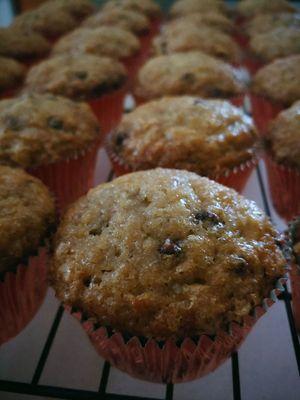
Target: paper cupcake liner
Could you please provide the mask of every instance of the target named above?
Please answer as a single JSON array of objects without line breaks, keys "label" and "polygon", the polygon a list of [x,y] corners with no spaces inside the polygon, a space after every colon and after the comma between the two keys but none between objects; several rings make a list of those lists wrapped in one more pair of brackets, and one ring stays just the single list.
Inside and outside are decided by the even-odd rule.
[{"label": "paper cupcake liner", "polygon": [[100,125],[101,131],[104,135],[105,134],[109,133],[112,129],[116,127],[120,121],[123,113],[124,101],[127,91],[125,85],[119,89],[95,99],[93,99],[88,102],[91,108],[98,120]]},{"label": "paper cupcake liner", "polygon": [[275,162],[269,154],[265,154],[265,161],[267,169],[269,186],[274,207],[280,216],[287,221],[292,220],[294,216],[300,215],[300,171],[295,168],[290,168]]},{"label": "paper cupcake liner", "polygon": [[234,40],[235,40],[242,49],[244,49],[248,48],[249,41],[249,37],[241,32],[237,32],[232,35]]},{"label": "paper cupcake liner", "polygon": [[243,62],[243,66],[248,70],[251,75],[254,75],[260,68],[264,66],[264,63],[260,60],[256,59],[256,58],[249,55],[246,55]]},{"label": "paper cupcake liner", "polygon": [[43,302],[48,288],[47,281],[47,252],[45,248],[40,248],[37,256],[29,257],[27,264],[22,264],[17,267],[15,272],[7,272],[4,274],[3,281],[0,281],[0,345],[14,337],[23,330],[36,314]]},{"label": "paper cupcake liner", "polygon": [[0,94],[0,100],[3,100],[11,98],[15,96],[16,96],[19,91],[21,87],[22,86],[18,86],[18,87],[12,89],[8,89],[4,91]]},{"label": "paper cupcake liner", "polygon": [[163,20],[162,17],[155,17],[151,19],[150,34],[150,35],[152,38],[161,32],[160,31],[160,30],[162,23]]},{"label": "paper cupcake liner", "polygon": [[258,130],[261,136],[266,136],[267,131],[269,123],[284,109],[284,105],[280,103],[273,102],[263,97],[251,94],[250,100],[251,98],[252,113],[253,119]]},{"label": "paper cupcake liner", "polygon": [[100,327],[84,317],[82,313],[67,306],[65,307],[81,324],[88,335],[98,354],[117,368],[136,378],[153,382],[178,383],[194,380],[212,372],[230,357],[232,353],[238,349],[256,322],[274,303],[278,295],[284,290],[283,285],[285,278],[279,279],[275,289],[271,292],[270,297],[264,300],[261,306],[256,307],[251,314],[245,317],[242,324],[232,323],[227,332],[223,331],[218,332],[214,337],[204,334],[198,337],[188,337],[180,341],[171,340],[161,341],[133,336],[124,335],[120,332],[112,331],[106,327]]},{"label": "paper cupcake liner", "polygon": [[38,167],[33,169],[29,169],[28,172],[41,180],[50,190],[54,195],[57,202],[58,210],[61,212],[71,203],[86,193],[93,186],[95,169],[98,145],[93,145],[93,148],[83,153],[76,158]]},{"label": "paper cupcake liner", "polygon": [[145,60],[145,54],[141,48],[140,51],[135,55],[130,57],[124,58],[120,60],[122,62],[126,69],[128,74],[129,79],[128,82],[130,88],[133,84],[135,80],[137,74],[142,65],[144,64]]}]

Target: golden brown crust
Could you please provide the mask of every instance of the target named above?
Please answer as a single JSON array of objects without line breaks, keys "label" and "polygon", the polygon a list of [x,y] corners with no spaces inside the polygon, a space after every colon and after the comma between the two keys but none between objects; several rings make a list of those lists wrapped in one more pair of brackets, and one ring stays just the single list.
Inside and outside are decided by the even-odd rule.
[{"label": "golden brown crust", "polygon": [[126,175],[92,190],[71,207],[62,222],[56,237],[51,279],[58,298],[66,304],[74,306],[96,322],[124,332],[159,339],[174,337],[178,338],[206,333],[213,334],[227,327],[231,321],[242,322],[243,318],[269,294],[277,278],[283,274],[285,261],[281,252],[275,243],[277,233],[267,218],[254,203],[238,195],[235,191],[186,171],[158,169]]},{"label": "golden brown crust", "polygon": [[249,18],[259,14],[270,13],[291,12],[295,12],[296,8],[288,1],[284,0],[244,0],[237,3],[237,10],[239,14],[245,17]]},{"label": "golden brown crust", "polygon": [[300,28],[300,13],[289,13],[285,12],[285,13],[260,14],[251,19],[246,25],[246,31],[249,36],[254,36],[254,35],[267,32],[279,27],[288,27],[292,26]]},{"label": "golden brown crust", "polygon": [[63,159],[73,158],[90,147],[99,137],[99,128],[97,120],[87,104],[72,101],[66,98],[47,95],[29,95],[0,101],[0,164],[5,164],[27,168],[53,163]]},{"label": "golden brown crust", "polygon": [[139,72],[137,83],[135,90],[135,94],[144,99],[152,99],[168,95],[181,95],[183,94],[196,95],[203,97],[213,97],[224,98],[240,94],[245,90],[245,84],[241,79],[236,69],[220,60],[200,52],[196,52],[178,53],[169,55],[165,55],[153,58],[146,62]]},{"label": "golden brown crust", "polygon": [[151,0],[108,0],[104,5],[102,9],[103,11],[107,11],[125,9],[135,11],[142,13],[151,18],[159,17],[161,14],[161,10],[159,6],[155,1]]},{"label": "golden brown crust", "polygon": [[290,108],[281,112],[271,124],[269,130],[267,141],[267,144],[275,160],[279,163],[287,166],[296,168],[300,170],[300,101],[298,101]]},{"label": "golden brown crust", "polygon": [[39,246],[42,245],[53,229],[55,221],[55,213],[54,202],[48,190],[40,181],[21,170],[4,166],[0,166],[0,229],[1,233],[0,238],[0,274],[13,269],[21,262],[26,260],[27,257],[37,252]]},{"label": "golden brown crust", "polygon": [[126,30],[116,27],[104,26],[95,29],[83,28],[76,29],[76,30],[65,36],[56,43],[53,48],[53,54],[57,55],[69,53],[78,54],[93,54],[99,56],[107,56],[116,59],[121,59],[135,55],[140,50],[140,43],[137,37],[132,33]]},{"label": "golden brown crust", "polygon": [[170,15],[173,17],[179,17],[198,12],[199,13],[215,12],[222,13],[227,13],[227,8],[225,3],[221,0],[177,0],[170,9]]},{"label": "golden brown crust", "polygon": [[274,60],[274,59],[300,53],[300,28],[292,27],[284,28],[286,27],[280,27],[265,33],[254,35],[250,40],[250,48],[254,55],[258,57],[265,62]]},{"label": "golden brown crust", "polygon": [[252,91],[256,94],[263,96],[273,101],[282,103],[286,105],[290,105],[295,101],[300,99],[300,55],[294,55],[285,58],[281,58],[276,60],[262,68],[257,72],[253,79],[252,86]]},{"label": "golden brown crust", "polygon": [[139,12],[123,9],[115,9],[117,10],[105,11],[101,11],[97,13],[86,19],[82,25],[83,27],[92,28],[96,28],[102,26],[116,26],[123,29],[130,31],[137,34],[142,34],[148,32],[150,28],[150,21],[147,16]]},{"label": "golden brown crust", "polygon": [[62,10],[70,14],[77,19],[81,20],[92,14],[96,9],[95,5],[89,0],[48,0],[42,7],[52,8],[55,12],[58,10]]},{"label": "golden brown crust", "polygon": [[10,89],[16,87],[23,80],[25,73],[25,68],[23,65],[16,61],[12,59],[0,56],[0,90]]},{"label": "golden brown crust", "polygon": [[127,74],[124,66],[117,61],[107,57],[101,57],[85,54],[70,56],[64,55],[51,58],[40,63],[29,71],[26,80],[24,90],[30,92],[43,93],[47,92],[71,98],[75,100],[89,100],[103,95],[121,87],[126,80]]},{"label": "golden brown crust", "polygon": [[199,27],[204,25],[225,32],[231,33],[234,29],[234,24],[229,18],[222,14],[214,11],[209,11],[211,12],[203,13],[195,12],[195,13],[180,17],[168,22],[168,25],[178,24],[176,23],[183,22],[193,24]]},{"label": "golden brown crust", "polygon": [[164,27],[161,34],[154,39],[153,44],[154,52],[156,55],[169,54],[181,52],[196,51],[198,50],[208,54],[222,59],[225,61],[232,63],[236,63],[240,61],[241,55],[239,48],[235,41],[228,35],[213,28],[203,25],[201,27],[194,24],[189,21],[183,21],[179,19],[171,24]]},{"label": "golden brown crust", "polygon": [[228,101],[214,100],[207,100],[200,98],[188,96],[181,96],[177,97],[168,97],[153,101],[138,107],[130,113],[124,115],[120,124],[113,134],[110,140],[110,149],[126,165],[132,170],[143,170],[158,167],[185,169],[206,176],[212,177],[227,170],[238,166],[253,158],[255,154],[255,147],[257,143],[257,135],[252,120],[239,109],[233,106]]}]

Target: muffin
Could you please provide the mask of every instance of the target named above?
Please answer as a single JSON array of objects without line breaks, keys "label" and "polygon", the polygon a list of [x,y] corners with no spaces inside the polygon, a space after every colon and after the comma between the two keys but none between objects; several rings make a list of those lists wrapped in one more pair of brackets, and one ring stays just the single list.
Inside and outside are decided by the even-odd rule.
[{"label": "muffin", "polygon": [[246,32],[250,37],[259,34],[268,32],[276,28],[284,27],[286,28],[291,26],[300,28],[300,14],[296,13],[282,12],[284,13],[264,14],[259,14],[249,21],[246,26]]},{"label": "muffin", "polygon": [[267,133],[266,144],[267,157],[266,158],[270,189],[274,205],[279,215],[289,221],[294,217],[300,214],[300,100],[290,108],[281,112],[271,124]]},{"label": "muffin", "polygon": [[264,14],[268,13],[270,14],[286,12],[295,12],[296,10],[295,6],[292,5],[291,2],[284,0],[244,0],[237,3],[237,12],[245,18],[250,18],[260,14]]},{"label": "muffin", "polygon": [[91,0],[49,0],[41,7],[50,7],[54,9],[52,10],[58,11],[62,10],[67,13],[71,15],[79,21],[84,19],[93,13],[96,9]]},{"label": "muffin", "polygon": [[94,29],[84,28],[80,28],[67,35],[57,42],[53,49],[53,55],[59,55],[68,53],[75,54],[91,54],[99,56],[108,56],[123,62],[130,76],[134,76],[136,71],[139,67],[139,57],[140,43],[137,37],[130,32],[117,27],[104,26]]},{"label": "muffin", "polygon": [[76,101],[81,100],[87,101],[93,110],[99,121],[103,132],[106,133],[112,129],[120,120],[123,110],[123,104],[126,93],[126,82],[127,74],[124,66],[117,61],[107,57],[100,57],[88,54],[81,54],[79,55],[63,55],[51,58],[43,62],[31,69],[28,73],[25,84],[25,91],[36,93],[45,93],[47,92],[68,97]]},{"label": "muffin", "polygon": [[152,99],[162,97],[166,95],[181,95],[185,94],[216,98],[232,98],[236,96],[242,95],[245,89],[245,84],[240,75],[238,70],[220,60],[203,53],[194,51],[196,52],[178,53],[155,57],[149,60],[139,71],[135,93],[136,98],[139,103]]},{"label": "muffin", "polygon": [[300,218],[298,217],[291,223],[289,228],[290,232],[291,240],[292,244],[293,256],[292,268],[289,275],[290,275],[291,284],[292,292],[292,304],[295,323],[298,334],[300,331]]},{"label": "muffin", "polygon": [[100,138],[98,122],[87,104],[72,101],[66,98],[45,94],[31,94],[0,101],[0,164],[21,167],[38,177],[48,186],[55,195],[59,208],[63,209],[66,205],[85,193],[92,186],[93,180],[97,145]]},{"label": "muffin", "polygon": [[[94,189],[69,209],[60,226],[55,241],[54,256],[50,275],[57,297],[66,305],[81,313],[87,321],[83,326],[88,332],[99,353],[119,368],[140,378],[166,382],[177,382],[194,379],[214,369],[224,361],[246,336],[256,319],[248,315],[257,307],[261,310],[262,301],[267,298],[284,271],[285,260],[275,241],[277,234],[267,218],[254,203],[240,196],[234,191],[207,179],[186,171],[161,169],[129,174]],[[190,356],[187,360],[184,354],[187,350],[188,342]],[[136,364],[136,353],[141,361]]]},{"label": "muffin", "polygon": [[47,241],[54,228],[55,220],[54,202],[47,188],[37,179],[26,173],[22,170],[0,165],[0,228],[1,232],[0,243],[0,316],[0,345],[20,332],[32,318],[43,301],[47,287],[46,277],[47,273],[46,260]]},{"label": "muffin", "polygon": [[255,122],[260,132],[266,134],[269,122],[277,116],[279,112],[296,101],[300,99],[300,55],[294,55],[288,57],[277,59],[259,70],[254,76],[251,88],[252,94],[251,93],[252,111]]},{"label": "muffin", "polygon": [[216,57],[220,58],[229,63],[239,63],[241,56],[239,47],[231,37],[225,33],[204,25],[200,26],[193,24],[188,18],[185,20],[176,20],[171,24],[164,27],[161,34],[155,38],[154,37],[153,46],[155,55],[169,54],[181,52],[196,51],[198,50]]},{"label": "muffin", "polygon": [[39,59],[47,55],[51,48],[50,44],[43,36],[38,33],[31,31],[24,31],[24,30],[11,27],[6,28],[0,28],[0,54],[1,56],[13,58],[27,63],[27,65],[37,61]]},{"label": "muffin", "polygon": [[18,62],[13,59],[0,56],[0,98],[8,97],[14,94],[16,90],[22,81],[24,77],[25,73],[25,68],[22,64]]},{"label": "muffin", "polygon": [[225,13],[228,11],[225,2],[221,0],[209,0],[211,1],[203,0],[178,0],[170,7],[170,17],[179,17],[184,16],[189,14],[200,13],[214,12],[221,13]]},{"label": "muffin", "polygon": [[210,100],[189,96],[179,96],[177,97],[167,97],[149,102],[138,107],[130,113],[124,115],[119,126],[114,131],[108,141],[108,151],[116,168],[116,173],[149,169],[157,167],[171,168],[188,170],[217,180],[224,184],[228,183],[237,190],[242,190],[252,170],[257,144],[257,136],[251,119],[241,110],[222,100]]}]

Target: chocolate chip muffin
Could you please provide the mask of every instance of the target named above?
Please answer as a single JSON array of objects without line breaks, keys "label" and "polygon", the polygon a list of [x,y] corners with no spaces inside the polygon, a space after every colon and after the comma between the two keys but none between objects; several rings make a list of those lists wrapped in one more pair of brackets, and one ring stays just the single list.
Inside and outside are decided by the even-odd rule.
[{"label": "chocolate chip muffin", "polygon": [[226,101],[216,100],[210,100],[189,96],[179,96],[177,97],[167,97],[149,102],[136,108],[133,112],[124,115],[120,124],[110,138],[108,144],[109,150],[119,158],[122,164],[126,165],[131,170],[143,170],[158,167],[184,169],[195,172],[201,175],[212,177],[227,169],[232,169],[249,160],[253,159],[257,142],[257,135],[251,119],[240,110]]},{"label": "chocolate chip muffin", "polygon": [[89,28],[97,28],[103,26],[115,26],[132,32],[138,35],[143,34],[149,31],[150,27],[150,21],[147,16],[139,12],[123,9],[121,8],[108,11],[101,11],[95,14],[88,18],[84,21],[83,26]]},{"label": "chocolate chip muffin", "polygon": [[70,53],[75,54],[92,54],[100,56],[108,56],[117,59],[127,58],[136,54],[140,48],[140,43],[137,37],[129,31],[116,27],[103,26],[95,29],[83,28],[78,29],[59,40],[55,45],[53,49],[53,55]]},{"label": "chocolate chip muffin", "polygon": [[244,0],[237,3],[237,10],[239,14],[247,18],[250,18],[256,15],[268,13],[295,12],[296,10],[295,6],[292,5],[291,2],[284,0]]},{"label": "chocolate chip muffin", "polygon": [[12,59],[0,56],[0,92],[9,89],[14,89],[18,84],[22,82],[25,74],[25,67],[20,63]]},{"label": "chocolate chip muffin", "polygon": [[98,123],[88,105],[84,103],[74,102],[66,98],[54,96],[50,94],[40,95],[26,95],[19,97],[0,101],[0,164],[22,167],[27,169],[50,164],[62,160],[73,158],[81,152],[90,148],[95,141],[100,139]]},{"label": "chocolate chip muffin", "polygon": [[190,14],[193,14],[197,12],[200,13],[214,12],[221,13],[227,13],[227,8],[225,2],[221,0],[209,0],[211,1],[203,0],[178,0],[170,7],[170,15],[173,17],[179,17]]},{"label": "chocolate chip muffin", "polygon": [[154,52],[156,55],[177,53],[180,52],[196,51],[198,50],[211,55],[222,59],[227,62],[234,63],[240,61],[241,56],[239,48],[235,41],[228,35],[213,28],[204,25],[200,26],[197,26],[189,21],[183,21],[179,19],[171,24],[165,26],[160,35],[155,38],[153,42]]},{"label": "chocolate chip muffin", "polygon": [[30,31],[25,31],[21,29],[10,27],[6,28],[0,28],[0,55],[13,58],[20,60],[25,60],[30,58],[34,58],[41,57],[45,55],[49,52],[51,47],[50,44],[43,36],[36,32]]},{"label": "chocolate chip muffin", "polygon": [[246,31],[249,36],[253,36],[257,34],[264,33],[268,32],[276,28],[283,27],[289,27],[291,26],[300,28],[300,13],[291,13],[285,12],[283,13],[265,14],[261,14],[257,15],[247,23],[246,27]]},{"label": "chocolate chip muffin", "polygon": [[264,62],[268,62],[280,57],[285,57],[291,55],[300,53],[300,28],[294,27],[280,27],[265,33],[255,35],[251,38],[249,43],[250,49],[254,55]]},{"label": "chocolate chip muffin", "polygon": [[48,0],[41,8],[47,7],[47,8],[51,7],[55,11],[62,10],[70,14],[79,21],[87,17],[93,13],[96,9],[92,1],[88,0]]},{"label": "chocolate chip muffin", "polygon": [[42,245],[49,236],[54,227],[55,221],[55,213],[54,202],[47,188],[37,179],[24,172],[23,170],[0,165],[0,228],[1,232],[0,239],[0,276],[4,273],[10,270],[14,270],[20,262],[26,261],[29,256],[36,254],[38,247]]},{"label": "chocolate chip muffin", "polygon": [[226,16],[217,12],[212,11],[205,13],[200,13],[198,12],[191,14],[174,19],[167,24],[170,26],[176,25],[178,23],[183,23],[196,25],[197,27],[208,26],[223,32],[231,33],[234,29],[234,25],[232,21]]},{"label": "chocolate chip muffin", "polygon": [[152,19],[161,16],[161,10],[159,6],[155,1],[151,0],[108,0],[101,9],[104,11],[108,11],[124,9],[139,12],[143,14]]},{"label": "chocolate chip muffin", "polygon": [[87,54],[79,55],[63,55],[51,58],[42,62],[31,69],[28,73],[25,84],[25,91],[30,92],[42,93],[49,92],[58,95],[62,95],[77,100],[89,100],[111,92],[122,86],[126,80],[127,74],[125,68],[117,61],[107,57],[99,57]]},{"label": "chocolate chip muffin", "polygon": [[298,101],[290,108],[281,112],[271,124],[269,130],[267,138],[267,148],[271,153],[275,161],[288,167],[292,167],[300,170],[300,101]]},{"label": "chocolate chip muffin", "polygon": [[270,100],[286,105],[290,105],[295,101],[300,99],[300,54],[278,59],[260,69],[253,78],[252,87],[252,92],[258,95],[265,97]]},{"label": "chocolate chip muffin", "polygon": [[205,333],[213,335],[226,328],[233,321],[242,323],[243,319],[271,293],[277,279],[284,273],[285,260],[276,242],[277,233],[268,219],[255,203],[240,196],[234,191],[207,179],[186,171],[157,169],[127,175],[93,189],[69,209],[61,224],[56,237],[51,279],[58,298],[64,303],[82,311],[86,317],[98,324],[110,327],[121,332],[158,339],[181,338]]},{"label": "chocolate chip muffin", "polygon": [[204,97],[217,97],[224,98],[240,94],[245,90],[245,85],[236,69],[220,60],[200,52],[187,52],[155,57],[146,62],[139,72],[135,92],[136,95],[144,99],[152,99],[168,95],[179,95],[183,94],[198,95]]}]

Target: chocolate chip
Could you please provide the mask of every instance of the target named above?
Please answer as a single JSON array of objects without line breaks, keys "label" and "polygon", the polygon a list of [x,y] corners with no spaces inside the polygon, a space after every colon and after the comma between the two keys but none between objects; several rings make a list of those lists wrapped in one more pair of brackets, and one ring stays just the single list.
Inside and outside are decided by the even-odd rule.
[{"label": "chocolate chip", "polygon": [[248,271],[248,262],[244,259],[240,257],[239,257],[236,259],[237,263],[234,267],[233,270],[235,274],[242,277],[243,276],[245,276]]},{"label": "chocolate chip", "polygon": [[84,278],[83,283],[85,287],[89,287],[91,283],[92,278],[90,277],[92,276],[87,276],[89,277]]},{"label": "chocolate chip", "polygon": [[92,228],[89,232],[90,235],[96,236],[101,235],[102,231],[102,228],[100,227],[96,227],[98,228]]},{"label": "chocolate chip", "polygon": [[203,210],[201,211],[196,213],[194,216],[195,223],[198,224],[201,222],[208,222],[213,225],[216,225],[220,223],[224,224],[223,223],[215,213],[209,211]]},{"label": "chocolate chip", "polygon": [[4,123],[5,123],[8,129],[15,130],[19,130],[23,127],[23,123],[22,122],[19,118],[12,115],[6,115],[4,119]]},{"label": "chocolate chip", "polygon": [[115,144],[117,147],[121,147],[126,139],[127,137],[128,139],[128,134],[125,132],[120,132],[116,134],[115,139]]},{"label": "chocolate chip", "polygon": [[195,84],[196,79],[195,75],[192,73],[185,73],[185,74],[181,76],[181,80],[187,83],[193,84],[194,82]]},{"label": "chocolate chip", "polygon": [[161,247],[160,247],[159,251],[161,254],[170,255],[178,255],[182,252],[182,248],[175,242],[169,238],[168,239],[167,238]]},{"label": "chocolate chip", "polygon": [[75,77],[81,80],[82,80],[86,79],[88,75],[86,71],[78,71],[74,72]]},{"label": "chocolate chip", "polygon": [[57,130],[62,130],[64,126],[64,124],[62,120],[54,116],[52,116],[47,119],[47,123],[50,128]]},{"label": "chocolate chip", "polygon": [[224,96],[224,93],[220,90],[216,88],[211,88],[209,91],[209,95],[210,97],[219,98]]}]

